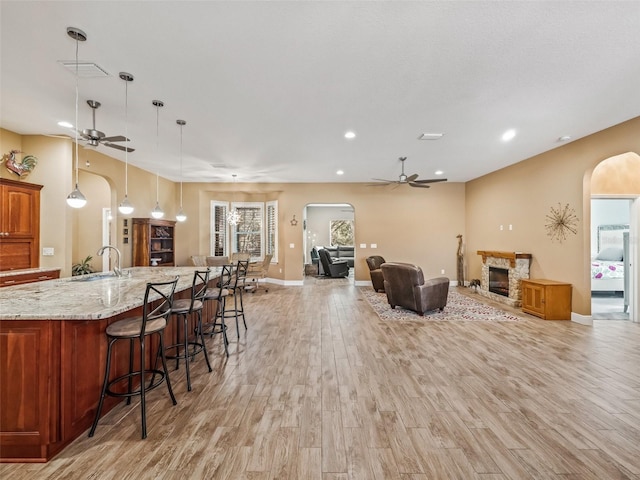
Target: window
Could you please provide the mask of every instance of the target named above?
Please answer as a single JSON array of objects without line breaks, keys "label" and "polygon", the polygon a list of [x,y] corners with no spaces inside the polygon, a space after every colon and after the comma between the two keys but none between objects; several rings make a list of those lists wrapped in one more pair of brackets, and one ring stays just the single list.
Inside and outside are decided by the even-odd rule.
[{"label": "window", "polygon": [[211,238],[210,255],[215,256],[228,256],[228,248],[227,235],[228,229],[226,217],[227,217],[228,206],[228,202],[212,201],[211,204]]},{"label": "window", "polygon": [[252,262],[258,260],[264,255],[263,238],[263,221],[264,203],[255,203],[243,202],[241,203],[232,203],[231,208],[236,210],[239,216],[239,220],[236,226],[232,226],[232,253],[250,253]]},{"label": "window", "polygon": [[[231,204],[225,202],[213,200],[211,204],[211,223],[210,256],[225,256],[230,257],[232,253],[241,252],[248,252],[251,256],[251,261],[260,261],[266,253],[273,254],[272,262],[277,262],[278,242],[278,216],[277,201],[271,201],[266,203],[258,202],[235,202]],[[234,226],[228,224],[227,215],[231,208],[235,209],[239,216],[239,223]]]},{"label": "window", "polygon": [[266,237],[265,254],[273,254],[272,262],[277,263],[278,259],[278,238],[277,223],[278,216],[277,201],[271,201],[266,203]]},{"label": "window", "polygon": [[332,220],[330,223],[330,244],[333,246],[354,246],[354,220]]}]

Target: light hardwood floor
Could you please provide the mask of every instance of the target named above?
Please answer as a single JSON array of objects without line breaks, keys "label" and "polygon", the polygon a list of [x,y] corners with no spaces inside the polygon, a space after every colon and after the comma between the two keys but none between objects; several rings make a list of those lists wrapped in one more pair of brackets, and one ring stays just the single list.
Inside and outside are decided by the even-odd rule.
[{"label": "light hardwood floor", "polygon": [[627,321],[596,322],[592,328],[569,322],[545,321],[529,316],[521,323],[446,322],[382,323],[366,303],[359,288],[342,281],[318,280],[302,287],[271,287],[245,298],[249,330],[236,342],[235,327],[231,329],[231,355],[225,362],[220,337],[208,342],[215,372],[208,374],[201,355],[192,366],[193,392],[187,393],[183,369],[170,373],[179,404],[172,408],[165,389],[156,389],[148,396],[148,439],[140,440],[139,407],[120,405],[101,420],[94,438],[81,437],[47,464],[0,465],[0,479],[312,479],[316,480],[381,479],[415,480],[458,479],[502,480],[507,479],[640,479],[640,325]]}]

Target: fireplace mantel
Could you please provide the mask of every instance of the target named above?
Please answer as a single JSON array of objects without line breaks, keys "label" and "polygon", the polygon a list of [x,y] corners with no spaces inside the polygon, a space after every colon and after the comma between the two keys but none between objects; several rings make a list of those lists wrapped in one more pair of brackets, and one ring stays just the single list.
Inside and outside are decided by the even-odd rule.
[{"label": "fireplace mantel", "polygon": [[527,253],[517,252],[488,251],[477,251],[477,254],[482,256],[483,263],[487,263],[486,262],[487,257],[500,258],[509,259],[511,268],[514,268],[516,264],[516,259],[531,259],[532,255]]}]

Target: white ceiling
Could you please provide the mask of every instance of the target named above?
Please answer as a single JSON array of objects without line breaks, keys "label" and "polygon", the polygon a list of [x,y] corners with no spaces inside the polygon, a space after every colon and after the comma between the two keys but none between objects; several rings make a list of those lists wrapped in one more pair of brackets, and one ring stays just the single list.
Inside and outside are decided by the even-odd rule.
[{"label": "white ceiling", "polygon": [[[75,120],[75,78],[57,62],[75,59],[75,41],[65,34],[68,26],[81,28],[89,39],[79,45],[79,60],[95,62],[111,75],[105,78],[79,79],[80,128],[91,127],[91,112],[86,99],[101,101],[95,126],[109,135],[124,135],[126,130],[136,151],[128,155],[129,163],[174,180],[180,179],[178,118],[188,121],[183,133],[184,181],[230,181],[235,173],[239,182],[368,182],[372,177],[396,179],[400,172],[399,156],[407,156],[406,171],[429,179],[440,168],[450,181],[464,182],[561,145],[557,137],[569,134],[573,140],[640,115],[640,1],[518,1],[425,1],[421,2],[289,1],[228,2],[192,1],[1,1],[1,127],[23,134],[70,134],[56,122]],[[136,78],[128,87],[128,121],[125,127],[124,103],[125,83],[117,74],[125,70]],[[166,102],[160,112],[160,138],[157,150],[155,98]],[[422,132],[443,132],[439,141],[417,141]],[[503,131],[515,127],[518,136],[508,144],[500,140]],[[101,152],[124,161],[124,153],[100,145]],[[358,133],[353,141],[343,138],[348,129]]]}]

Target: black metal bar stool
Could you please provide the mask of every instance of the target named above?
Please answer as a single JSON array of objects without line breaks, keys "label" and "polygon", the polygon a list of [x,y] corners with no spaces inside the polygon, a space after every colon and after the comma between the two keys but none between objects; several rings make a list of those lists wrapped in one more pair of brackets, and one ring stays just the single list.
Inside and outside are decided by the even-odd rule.
[{"label": "black metal bar stool", "polygon": [[226,356],[229,356],[228,348],[227,327],[224,321],[224,314],[226,299],[231,292],[230,285],[232,273],[232,269],[231,265],[223,265],[218,282],[216,287],[208,288],[205,293],[204,297],[204,301],[217,301],[216,308],[214,315],[210,322],[203,322],[203,332],[212,337],[217,334],[222,334]]},{"label": "black metal bar stool", "polygon": [[[209,373],[212,371],[202,331],[202,320],[203,300],[207,287],[210,272],[208,268],[206,271],[195,270],[191,290],[191,299],[179,299],[174,302],[170,313],[183,321],[176,324],[175,343],[165,348],[168,350],[175,350],[175,354],[171,355],[166,355],[166,358],[176,360],[176,370],[179,366],[179,360],[184,358],[186,367],[187,387],[188,391],[192,391],[190,375],[190,363],[198,353],[203,352]],[[196,314],[197,318],[194,330],[195,334],[195,338],[189,338],[189,332],[188,321],[192,314]],[[182,340],[180,335],[181,331],[180,325],[182,322]]]},{"label": "black metal bar stool", "polygon": [[[223,314],[223,318],[235,318],[237,336],[239,340],[239,317],[242,317],[243,323],[246,331],[247,327],[243,304],[243,293],[244,292],[249,260],[238,260],[235,271],[232,276],[230,285],[230,289],[234,299],[233,308],[226,308]],[[228,303],[224,306],[228,307]]]},{"label": "black metal bar stool", "polygon": [[[89,438],[94,435],[102,410],[105,396],[127,397],[127,404],[131,403],[131,397],[139,395],[141,399],[142,439],[147,438],[146,419],[146,393],[158,386],[166,380],[167,388],[173,404],[177,404],[171,385],[165,357],[163,334],[168,322],[168,317],[171,311],[174,293],[178,277],[171,281],[146,284],[142,316],[128,318],[114,322],[106,328],[108,343],[105,372],[100,398],[95,418],[89,433]],[[109,381],[113,345],[119,340],[128,340],[130,344],[129,372]],[[147,369],[145,365],[146,347],[145,343],[146,337],[157,333],[159,337],[158,351],[153,369]],[[136,339],[140,343],[140,371],[133,371],[134,344]],[[127,391],[120,393],[112,390],[112,386],[127,380]],[[132,390],[134,377],[139,377],[140,384],[137,390]],[[157,370],[158,357],[162,362],[163,370]],[[151,374],[151,378],[147,386],[145,377]],[[150,301],[150,295],[160,298]]]}]

